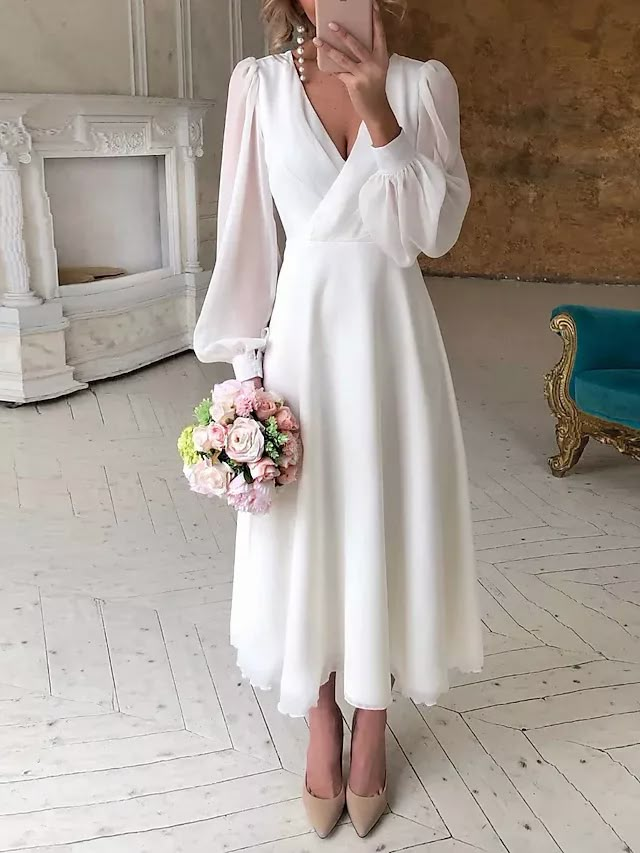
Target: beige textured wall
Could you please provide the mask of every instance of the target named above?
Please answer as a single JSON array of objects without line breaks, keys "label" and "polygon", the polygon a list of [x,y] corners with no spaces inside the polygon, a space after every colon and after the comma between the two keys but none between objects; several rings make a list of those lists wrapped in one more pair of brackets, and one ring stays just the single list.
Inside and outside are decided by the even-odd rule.
[{"label": "beige textured wall", "polygon": [[446,260],[427,263],[431,271],[459,274],[604,281],[640,281],[640,0],[411,0],[411,13],[400,50],[417,58],[437,57],[449,66],[457,78],[461,96],[464,148],[473,185],[473,201],[462,240]]}]

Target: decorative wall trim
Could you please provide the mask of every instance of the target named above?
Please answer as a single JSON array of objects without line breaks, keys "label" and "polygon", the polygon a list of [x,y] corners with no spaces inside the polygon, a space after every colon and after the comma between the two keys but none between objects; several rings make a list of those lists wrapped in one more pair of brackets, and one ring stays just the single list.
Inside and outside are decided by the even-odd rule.
[{"label": "decorative wall trim", "polygon": [[193,98],[194,89],[193,80],[192,26],[191,7],[191,0],[176,0],[177,43],[178,47],[178,96],[182,98]]},{"label": "decorative wall trim", "polygon": [[131,81],[131,95],[148,96],[148,78],[145,12],[144,6],[145,0],[129,0],[130,4]]},{"label": "decorative wall trim", "polygon": [[141,123],[119,126],[111,126],[100,123],[95,125],[89,125],[89,134],[93,142],[94,148],[97,154],[106,155],[117,155],[121,156],[145,153],[149,147],[147,125]]},{"label": "decorative wall trim", "polygon": [[242,11],[242,4],[241,0],[229,0],[230,36],[230,46],[231,70],[244,57],[243,36]]}]

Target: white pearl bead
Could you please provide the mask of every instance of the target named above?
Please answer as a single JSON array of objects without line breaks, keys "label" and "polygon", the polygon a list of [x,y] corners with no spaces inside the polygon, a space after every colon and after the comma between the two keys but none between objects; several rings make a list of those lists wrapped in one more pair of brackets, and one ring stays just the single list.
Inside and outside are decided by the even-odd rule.
[{"label": "white pearl bead", "polygon": [[304,65],[305,61],[306,60],[302,57],[298,57],[297,61],[300,66]]},{"label": "white pearl bead", "polygon": [[296,28],[297,32],[302,33],[305,31],[305,27],[302,25],[298,25]]},{"label": "white pearl bead", "polygon": [[305,41],[303,37],[299,36],[296,40],[297,44],[301,45],[304,44],[304,40]]},{"label": "white pearl bead", "polygon": [[300,77],[301,82],[306,82],[307,79],[305,75],[303,74],[301,74]]},{"label": "white pearl bead", "polygon": [[303,55],[304,53],[304,48],[300,47],[298,47],[297,50],[298,55]]}]

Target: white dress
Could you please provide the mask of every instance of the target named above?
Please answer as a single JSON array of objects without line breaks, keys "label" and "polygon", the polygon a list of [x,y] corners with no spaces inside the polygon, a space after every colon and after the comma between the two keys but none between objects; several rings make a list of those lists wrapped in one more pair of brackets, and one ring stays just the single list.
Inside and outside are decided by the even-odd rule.
[{"label": "white dress", "polygon": [[[388,97],[403,132],[386,146],[374,149],[364,123],[345,162],[310,104],[290,53],[240,61],[230,83],[219,198],[217,262],[194,336],[194,349],[200,361],[231,361],[240,380],[264,373],[264,386],[282,393],[300,419],[304,453],[299,481],[280,489],[267,516],[238,515],[231,631],[240,669],[254,686],[279,691],[279,710],[292,716],[305,716],[332,670],[343,674],[345,699],[353,706],[382,710],[391,703],[390,673],[396,677],[396,689],[416,701],[431,704],[447,689],[449,668],[477,671],[483,662],[465,457],[453,387],[439,328],[416,258],[420,251],[437,258],[455,244],[469,201],[469,183],[460,150],[457,88],[445,66],[392,55],[387,80]],[[279,258],[274,203],[286,234],[286,248]]]}]

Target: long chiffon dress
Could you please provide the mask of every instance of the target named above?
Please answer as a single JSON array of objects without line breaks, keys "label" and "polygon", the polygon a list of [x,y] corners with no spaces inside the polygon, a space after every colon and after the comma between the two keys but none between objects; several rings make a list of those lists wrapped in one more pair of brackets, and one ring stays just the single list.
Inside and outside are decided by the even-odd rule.
[{"label": "long chiffon dress", "polygon": [[[280,392],[300,419],[304,453],[298,482],[277,490],[272,508],[266,516],[238,515],[230,639],[237,650],[239,668],[255,687],[278,690],[280,712],[301,717],[316,703],[320,687],[334,670],[343,676],[345,701],[360,708],[383,709],[391,703],[391,674],[397,690],[419,703],[433,704],[448,687],[449,669],[480,670],[482,651],[465,456],[453,386],[438,325],[416,255],[442,256],[456,243],[469,200],[469,183],[459,144],[459,113],[456,83],[444,64],[391,56],[386,93],[403,131],[386,146],[374,148],[364,123],[346,160],[341,156],[309,101],[290,53],[240,61],[230,82],[222,161],[216,267],[194,334],[194,349],[200,361],[232,361],[238,380],[263,374],[265,387]],[[276,211],[287,237],[283,255],[279,255]]]}]

